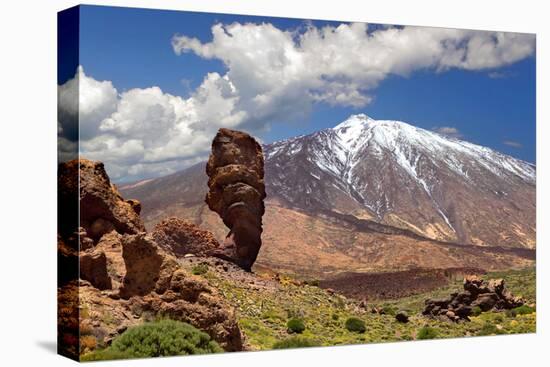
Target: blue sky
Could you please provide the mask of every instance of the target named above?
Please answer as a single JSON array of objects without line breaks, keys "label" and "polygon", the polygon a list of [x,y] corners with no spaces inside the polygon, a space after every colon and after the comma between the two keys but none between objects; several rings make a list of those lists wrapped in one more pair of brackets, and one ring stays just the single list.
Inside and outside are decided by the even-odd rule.
[{"label": "blue sky", "polygon": [[[323,97],[308,99],[301,112],[299,104],[287,115],[269,110],[263,115],[270,123],[254,130],[255,118],[243,119],[242,128],[251,130],[265,142],[270,142],[336,125],[351,114],[364,113],[376,119],[393,119],[405,121],[426,129],[441,127],[454,128],[456,136],[535,163],[535,61],[534,50],[530,56],[517,56],[517,61],[510,61],[480,64],[479,57],[466,65],[456,66],[439,61],[438,66],[414,66],[396,67],[397,72],[390,70],[374,80],[368,74],[369,65],[357,79],[366,84],[354,87],[365,96],[353,97],[351,91],[344,102],[333,100],[323,92],[337,88],[348,91],[342,83],[328,84],[314,91]],[[212,44],[220,50],[209,56],[208,44],[213,40],[212,25],[220,23],[226,25],[237,23],[271,24],[279,31],[296,31],[296,38],[310,27],[320,30],[327,26],[338,27],[342,22],[309,21],[290,19],[107,7],[82,6],[81,10],[80,61],[86,75],[97,81],[110,81],[119,95],[136,87],[141,89],[157,86],[165,93],[185,99],[191,97],[200,87],[208,73],[227,75],[241,91],[248,83],[235,77],[238,62],[245,62],[222,45]],[[172,42],[174,35],[184,35],[185,50],[178,55]],[[195,38],[201,45],[193,49],[189,40]],[[61,76],[60,84],[68,80],[72,72]],[[276,110],[289,102],[273,102]],[[384,27],[369,25],[369,33]],[[338,73],[326,78],[338,79]],[[329,72],[320,71],[321,79]],[[389,60],[402,66],[401,61]],[[243,103],[239,108],[247,110]],[[304,87],[308,93],[311,87]]]}]

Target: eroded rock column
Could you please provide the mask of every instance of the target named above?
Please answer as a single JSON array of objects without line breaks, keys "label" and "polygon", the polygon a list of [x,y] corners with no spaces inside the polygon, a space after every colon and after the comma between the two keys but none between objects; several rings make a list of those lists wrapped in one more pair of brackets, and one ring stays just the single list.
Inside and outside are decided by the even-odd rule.
[{"label": "eroded rock column", "polygon": [[264,161],[262,149],[256,140],[246,133],[223,128],[218,131],[212,143],[212,150],[206,168],[209,190],[205,200],[209,208],[219,214],[230,231],[222,245],[209,254],[223,258],[235,263],[249,272],[256,259],[261,246],[262,218],[265,210],[264,205],[265,194],[264,175]]}]

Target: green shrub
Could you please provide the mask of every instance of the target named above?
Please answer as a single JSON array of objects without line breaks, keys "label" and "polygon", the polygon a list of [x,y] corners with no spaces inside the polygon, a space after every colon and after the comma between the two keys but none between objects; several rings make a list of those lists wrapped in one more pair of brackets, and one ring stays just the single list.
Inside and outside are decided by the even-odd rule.
[{"label": "green shrub", "polygon": [[83,356],[84,360],[92,361],[97,360],[129,358],[138,358],[181,355],[200,354],[222,352],[221,348],[215,341],[211,340],[210,336],[188,324],[182,322],[171,320],[162,320],[154,322],[148,323],[130,328],[121,335],[115,339],[110,347],[106,349],[88,354]]},{"label": "green shrub", "polygon": [[333,313],[331,317],[332,317],[332,320],[337,321],[339,319],[339,315],[337,313]]},{"label": "green shrub", "polygon": [[481,308],[478,306],[474,306],[471,311],[471,315],[474,316],[479,316],[482,312]]},{"label": "green shrub", "polygon": [[386,306],[383,306],[382,310],[384,314],[394,316],[396,315],[396,311],[395,308],[389,305],[384,305]]},{"label": "green shrub", "polygon": [[511,310],[515,312],[515,315],[523,315],[530,314],[536,311],[536,309],[527,305],[522,305]]},{"label": "green shrub", "polygon": [[276,342],[273,346],[273,349],[282,349],[297,348],[312,347],[319,346],[319,343],[315,340],[302,337],[296,336],[294,337],[288,338],[284,340]]},{"label": "green shrub", "polygon": [[493,324],[489,323],[485,323],[482,327],[477,334],[477,335],[482,336],[493,335],[498,333],[498,331],[497,327]]},{"label": "green shrub", "polygon": [[366,330],[365,322],[362,320],[356,317],[349,317],[345,322],[345,326],[347,330],[351,332],[364,333]]},{"label": "green shrub", "polygon": [[517,315],[515,310],[511,309],[509,309],[505,311],[505,315],[510,318],[513,318]]},{"label": "green shrub", "polygon": [[302,333],[305,329],[305,325],[302,319],[296,318],[291,318],[287,323],[287,327],[289,332],[300,333],[298,334]]},{"label": "green shrub", "polygon": [[417,339],[421,340],[432,339],[436,338],[438,335],[437,329],[431,327],[425,326],[420,329],[417,334]]},{"label": "green shrub", "polygon": [[198,264],[192,268],[192,274],[197,275],[202,275],[208,272],[208,265],[206,264]]}]

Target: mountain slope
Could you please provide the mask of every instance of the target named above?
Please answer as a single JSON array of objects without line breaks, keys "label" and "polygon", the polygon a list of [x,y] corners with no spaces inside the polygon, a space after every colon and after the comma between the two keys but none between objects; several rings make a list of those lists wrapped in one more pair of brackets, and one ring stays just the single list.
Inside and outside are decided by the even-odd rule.
[{"label": "mountain slope", "polygon": [[[334,128],[264,146],[267,197],[262,248],[256,265],[305,276],[328,277],[342,271],[380,271],[415,267],[444,268],[468,266],[492,270],[528,266],[534,263],[535,229],[535,169],[529,164],[473,144],[449,139],[404,123],[389,121],[375,121],[363,115],[356,115]],[[189,220],[213,232],[218,239],[223,239],[227,230],[217,215],[209,210],[203,202],[207,189],[204,162],[166,177],[138,182],[120,188],[125,197],[136,198],[143,202],[142,218],[149,229],[165,217],[178,216]]]},{"label": "mountain slope", "polygon": [[326,129],[313,134],[271,144],[265,147],[267,185],[268,195],[285,201],[287,205],[314,212],[319,209],[332,210],[411,230],[430,238],[472,244],[535,248],[535,169],[533,165],[474,144],[453,139],[397,121],[376,121],[364,115],[356,115],[331,129]]}]

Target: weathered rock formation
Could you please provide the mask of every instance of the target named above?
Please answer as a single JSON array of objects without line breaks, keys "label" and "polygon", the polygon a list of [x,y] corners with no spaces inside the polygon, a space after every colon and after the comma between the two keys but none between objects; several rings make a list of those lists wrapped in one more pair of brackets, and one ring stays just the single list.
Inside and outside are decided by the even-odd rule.
[{"label": "weathered rock formation", "polygon": [[189,222],[179,218],[171,217],[162,221],[155,226],[153,232],[151,233],[156,243],[165,250],[176,256],[184,256],[188,254],[203,256],[212,250],[217,249],[220,245],[211,232],[200,229],[199,227]]},{"label": "weathered rock formation", "polygon": [[506,287],[504,279],[493,279],[486,282],[477,276],[473,275],[464,278],[464,291],[459,293],[452,293],[448,298],[442,299],[429,299],[425,301],[424,315],[457,321],[464,320],[468,321],[474,307],[478,307],[482,311],[511,309],[523,305],[524,301],[519,297],[514,297]]},{"label": "weathered rock formation", "polygon": [[212,255],[232,261],[244,269],[250,271],[261,247],[262,219],[265,210],[264,205],[265,194],[264,177],[264,159],[261,146],[248,134],[227,129],[220,129],[214,139],[212,145],[212,150],[206,168],[206,172],[209,178],[208,183],[209,191],[206,197],[206,202],[210,209],[218,213],[230,231],[221,247],[211,252]]},{"label": "weathered rock formation", "polygon": [[[185,321],[206,332],[227,351],[243,350],[241,335],[232,307],[206,281],[182,269],[175,256],[189,251],[202,255],[208,250],[218,247],[213,235],[191,224],[175,219],[163,221],[154,233],[162,244],[157,244],[153,235],[146,233],[139,215],[141,208],[139,201],[123,199],[108,178],[102,163],[82,159],[61,164],[59,171],[60,210],[68,221],[60,223],[58,238],[58,257],[60,266],[80,269],[79,274],[60,272],[58,318],[60,351],[73,358],[94,348],[106,346],[129,327],[161,316]],[[75,194],[80,203],[80,221],[75,216],[77,212],[74,206]],[[72,199],[65,201],[71,208],[63,207],[64,199]]]},{"label": "weathered rock formation", "polygon": [[141,296],[148,294],[154,291],[158,293],[164,292],[167,289],[172,273],[179,267],[175,258],[165,253],[154,241],[151,235],[145,233],[141,233],[136,235],[125,235],[122,239],[122,255],[124,260],[126,271],[120,291],[120,297],[127,299],[134,295]]},{"label": "weathered rock formation", "polygon": [[[77,210],[73,207],[76,203],[72,200],[75,196],[79,197],[80,211],[80,221],[79,225],[95,243],[105,234],[115,230],[119,233],[133,234],[146,231],[139,214],[141,207],[137,200],[124,200],[114,185],[112,185],[102,163],[81,158],[77,160],[73,160],[59,165],[58,175],[59,212],[65,214],[66,218],[60,218],[66,225],[60,222],[62,235],[76,231]],[[65,205],[72,205],[66,208]]]},{"label": "weathered rock formation", "polygon": [[129,307],[134,310],[176,320],[187,322],[204,331],[220,344],[225,351],[237,351],[242,350],[242,338],[233,309],[206,281],[181,269],[179,269],[172,273],[165,291],[161,293],[153,292],[142,297],[132,297],[129,301]]},{"label": "weathered rock formation", "polygon": [[105,253],[99,249],[95,249],[93,250],[82,253],[80,257],[80,278],[88,281],[100,290],[111,289],[112,287],[112,282],[107,270],[107,259]]}]

